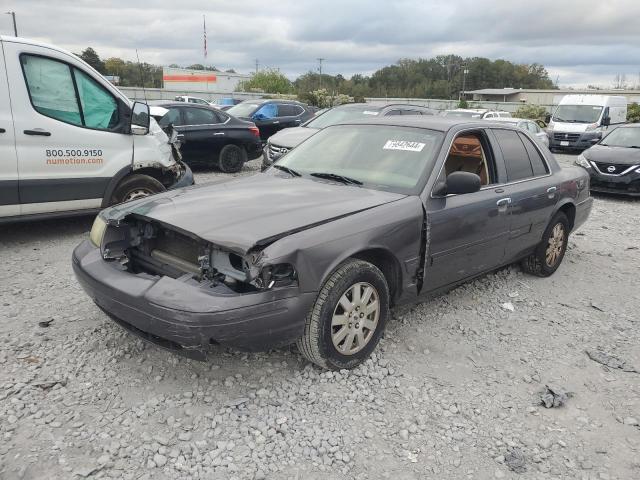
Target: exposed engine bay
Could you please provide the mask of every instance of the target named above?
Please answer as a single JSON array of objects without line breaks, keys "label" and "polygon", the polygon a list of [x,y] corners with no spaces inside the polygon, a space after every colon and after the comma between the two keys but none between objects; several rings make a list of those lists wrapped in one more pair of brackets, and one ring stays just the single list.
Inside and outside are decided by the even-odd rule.
[{"label": "exposed engine bay", "polygon": [[207,241],[140,216],[130,215],[115,225],[110,225],[105,234],[102,251],[104,259],[118,261],[122,268],[134,274],[145,274],[198,282],[201,286],[218,287],[225,286],[231,291],[240,294],[264,290],[279,286],[288,286],[296,281],[296,272],[291,264],[263,265],[262,251],[252,252],[243,255],[223,249]]}]

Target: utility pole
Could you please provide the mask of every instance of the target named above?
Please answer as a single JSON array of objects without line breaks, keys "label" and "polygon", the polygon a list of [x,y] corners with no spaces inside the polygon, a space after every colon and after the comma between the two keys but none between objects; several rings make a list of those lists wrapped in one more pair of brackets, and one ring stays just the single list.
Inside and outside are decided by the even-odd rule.
[{"label": "utility pole", "polygon": [[258,73],[259,65],[259,60],[257,59],[255,59],[255,71],[256,75]]},{"label": "utility pole", "polygon": [[469,71],[466,65],[463,65],[463,80],[462,91],[459,100],[461,100],[464,98],[466,85],[466,76],[469,72]]},{"label": "utility pole", "polygon": [[319,63],[319,89],[322,89],[322,62],[326,59],[324,58],[317,58],[317,59]]},{"label": "utility pole", "polygon": [[15,13],[14,11],[5,12],[5,13],[12,16],[13,26],[14,32],[14,36],[17,37],[18,37],[16,21]]}]

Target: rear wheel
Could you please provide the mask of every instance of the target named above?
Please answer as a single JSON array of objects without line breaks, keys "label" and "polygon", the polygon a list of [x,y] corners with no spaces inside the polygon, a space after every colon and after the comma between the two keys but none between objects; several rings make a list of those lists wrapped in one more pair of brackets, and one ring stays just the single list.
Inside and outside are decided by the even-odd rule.
[{"label": "rear wheel", "polygon": [[129,176],[122,180],[113,193],[110,204],[123,203],[165,191],[166,189],[163,184],[156,179],[147,175],[141,174],[135,174]]},{"label": "rear wheel", "polygon": [[247,160],[247,153],[245,149],[236,145],[230,144],[223,147],[219,154],[218,165],[220,170],[225,173],[236,173],[240,171]]},{"label": "rear wheel", "polygon": [[310,361],[324,368],[335,370],[353,368],[366,360],[377,345],[384,330],[389,314],[389,290],[385,277],[377,267],[367,262],[353,259],[344,263],[335,270],[323,285],[313,306],[307,317],[304,334],[297,342],[298,349]]},{"label": "rear wheel", "polygon": [[554,216],[544,232],[542,240],[533,254],[523,260],[522,265],[523,270],[531,274],[542,277],[547,277],[553,274],[558,268],[562,261],[566,251],[570,226],[567,216],[563,212],[558,212]]}]

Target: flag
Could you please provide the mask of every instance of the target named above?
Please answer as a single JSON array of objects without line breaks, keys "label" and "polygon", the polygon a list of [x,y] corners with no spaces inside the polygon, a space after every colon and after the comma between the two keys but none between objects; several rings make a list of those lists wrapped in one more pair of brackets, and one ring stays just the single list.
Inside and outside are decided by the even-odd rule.
[{"label": "flag", "polygon": [[207,55],[207,41],[206,24],[206,20],[204,14],[203,16],[203,27],[204,31],[203,35],[204,45],[204,56],[206,59]]}]

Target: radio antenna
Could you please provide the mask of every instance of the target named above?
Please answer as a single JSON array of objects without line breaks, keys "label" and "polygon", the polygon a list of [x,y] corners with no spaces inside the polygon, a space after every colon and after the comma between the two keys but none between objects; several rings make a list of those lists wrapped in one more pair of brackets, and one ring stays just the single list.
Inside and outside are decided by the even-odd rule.
[{"label": "radio antenna", "polygon": [[148,101],[146,95],[146,91],[144,83],[144,78],[142,65],[141,65],[138,53],[138,51],[136,48],[136,55],[140,73],[140,77],[142,86],[144,99],[148,105]]}]

